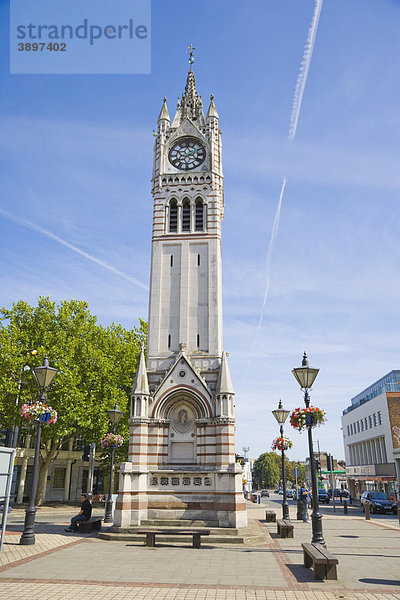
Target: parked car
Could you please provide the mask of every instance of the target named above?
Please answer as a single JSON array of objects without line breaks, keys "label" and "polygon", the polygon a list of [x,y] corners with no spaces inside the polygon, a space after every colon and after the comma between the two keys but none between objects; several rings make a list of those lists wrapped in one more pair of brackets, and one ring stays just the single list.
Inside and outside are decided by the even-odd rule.
[{"label": "parked car", "polygon": [[329,504],[330,500],[330,497],[328,493],[325,489],[318,489],[318,500],[320,503],[324,503]]},{"label": "parked car", "polygon": [[294,491],[292,489],[288,489],[286,494],[287,496],[287,498],[293,499],[294,497]]},{"label": "parked car", "polygon": [[282,488],[277,488],[279,489],[274,490],[274,493],[279,494],[283,494],[283,492]]},{"label": "parked car", "polygon": [[392,512],[393,514],[397,514],[397,504],[390,499],[389,498],[386,493],[382,492],[374,491],[367,491],[362,494],[361,500],[361,504],[363,512],[365,512],[365,504],[370,503],[370,513],[376,513],[381,512],[383,513],[388,512]]},{"label": "parked car", "polygon": [[[336,499],[336,497],[343,498],[348,498],[350,494],[349,493],[348,491],[343,489],[335,488],[334,491],[334,495]],[[332,490],[331,487],[328,491],[329,497],[332,498]]]},{"label": "parked car", "polygon": [[264,489],[262,490],[261,491],[261,496],[264,497],[269,497],[269,491],[265,489]]}]

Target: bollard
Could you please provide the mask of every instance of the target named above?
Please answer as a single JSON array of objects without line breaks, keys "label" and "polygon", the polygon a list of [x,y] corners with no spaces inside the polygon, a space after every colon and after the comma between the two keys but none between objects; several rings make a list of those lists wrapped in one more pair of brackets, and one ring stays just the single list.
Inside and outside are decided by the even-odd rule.
[{"label": "bollard", "polygon": [[258,494],[258,504],[262,503],[261,502],[261,494]]},{"label": "bollard", "polygon": [[370,503],[368,502],[364,504],[365,512],[365,518],[366,520],[370,520]]},{"label": "bollard", "polygon": [[347,500],[343,500],[343,504],[344,514],[347,515],[348,513],[348,505]]}]

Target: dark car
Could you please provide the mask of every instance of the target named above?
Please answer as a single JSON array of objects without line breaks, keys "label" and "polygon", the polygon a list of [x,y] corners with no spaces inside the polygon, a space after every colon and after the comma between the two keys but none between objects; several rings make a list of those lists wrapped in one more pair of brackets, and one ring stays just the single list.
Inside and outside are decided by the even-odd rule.
[{"label": "dark car", "polygon": [[261,490],[261,497],[269,497],[269,491],[265,489]]},{"label": "dark car", "polygon": [[[343,489],[335,488],[334,490],[334,494],[335,498],[347,498],[349,497],[349,493],[348,491]],[[332,498],[332,490],[331,487],[328,491],[329,497]]]},{"label": "dark car", "polygon": [[370,513],[376,513],[380,512],[384,513],[387,512],[392,512],[393,514],[397,514],[397,504],[388,498],[387,493],[375,491],[367,491],[362,494],[361,500],[361,504],[363,512],[365,511],[365,504],[370,504]]},{"label": "dark car", "polygon": [[330,501],[330,497],[327,491],[323,489],[319,489],[318,492],[318,500],[320,503],[324,503],[329,504]]}]

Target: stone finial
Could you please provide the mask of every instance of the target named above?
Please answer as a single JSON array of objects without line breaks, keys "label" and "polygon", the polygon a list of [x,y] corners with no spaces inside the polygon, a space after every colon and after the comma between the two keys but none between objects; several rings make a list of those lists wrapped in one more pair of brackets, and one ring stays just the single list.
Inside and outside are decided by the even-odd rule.
[{"label": "stone finial", "polygon": [[165,96],[163,100],[163,105],[158,118],[158,122],[162,120],[166,120],[166,121],[170,122],[170,118],[167,106],[167,99]]},{"label": "stone finial", "polygon": [[206,117],[206,121],[213,117],[214,118],[219,119],[219,116],[214,103],[214,95],[211,94],[210,99],[210,103]]}]

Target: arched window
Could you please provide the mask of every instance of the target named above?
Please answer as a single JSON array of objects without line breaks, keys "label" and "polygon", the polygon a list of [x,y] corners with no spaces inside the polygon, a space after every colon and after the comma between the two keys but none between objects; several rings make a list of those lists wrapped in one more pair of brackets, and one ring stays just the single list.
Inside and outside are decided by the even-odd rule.
[{"label": "arched window", "polygon": [[177,207],[177,203],[175,199],[170,200],[169,209],[169,232],[177,232],[177,214],[178,212]]},{"label": "arched window", "polygon": [[195,231],[204,231],[204,206],[203,202],[199,197],[197,200],[196,198],[195,209]]},{"label": "arched window", "polygon": [[182,231],[190,231],[191,229],[191,210],[189,200],[185,199],[182,204]]}]

